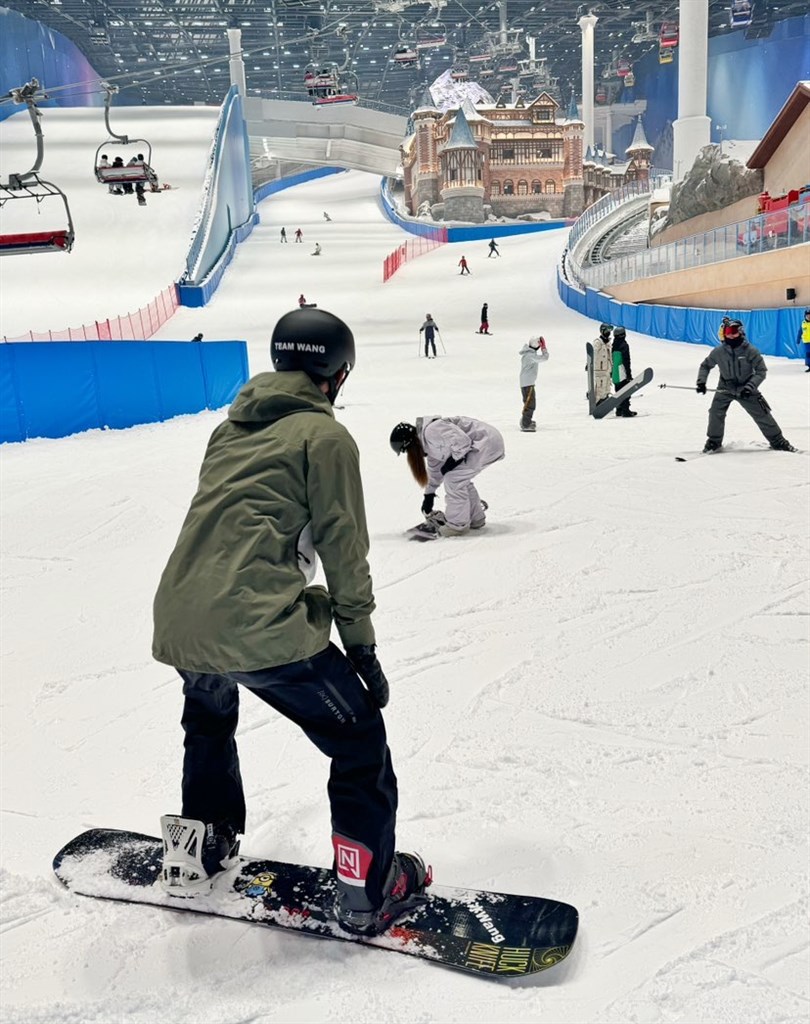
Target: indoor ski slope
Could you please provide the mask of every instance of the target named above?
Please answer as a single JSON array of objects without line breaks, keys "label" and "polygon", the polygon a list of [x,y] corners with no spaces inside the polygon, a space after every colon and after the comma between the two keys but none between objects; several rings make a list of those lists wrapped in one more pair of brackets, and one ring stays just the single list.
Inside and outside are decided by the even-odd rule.
[{"label": "indoor ski slope", "polygon": [[[797,1022],[808,1015],[807,869],[808,455],[764,451],[752,422],[737,408],[729,413],[726,453],[679,464],[673,457],[701,451],[708,401],[690,391],[660,391],[656,383],[692,385],[705,348],[629,336],[634,368],[653,365],[657,380],[634,401],[637,419],[593,421],[586,414],[584,346],[598,326],[559,304],[553,275],[565,232],[501,240],[501,259],[486,259],[487,243],[439,248],[381,284],[382,258],[403,239],[376,204],[379,179],[352,171],[295,188],[261,204],[262,224],[239,251],[210,307],[178,312],[161,336],[248,339],[252,373],[268,369],[271,326],[303,294],[351,324],[359,359],[337,412],[359,443],[369,517],[379,653],[393,690],[386,720],[400,787],[399,846],[422,852],[442,882],[548,895],[579,906],[582,930],[570,959],[534,982],[507,984],[466,977],[390,954],[255,927],[73,897],[53,882],[50,857],[71,836],[93,825],[156,832],[160,813],[178,810],[181,745],[179,680],[150,657],[152,595],[190,500],[207,439],[221,411],[153,425],[3,446],[3,802],[2,810],[4,1020],[12,1024],[383,1021],[522,1022]],[[325,762],[294,727],[245,695],[239,739],[249,811],[243,851],[316,865],[331,861]],[[395,422],[427,413],[464,413],[493,423],[505,434],[506,458],[479,477],[490,523],[481,534],[417,546],[402,534],[419,520],[420,492],[387,444]],[[771,359],[764,391],[788,439],[808,449],[808,379],[800,362]],[[551,357],[540,369],[536,435],[519,433],[518,349],[534,332],[545,334]],[[420,358],[416,333],[427,311],[437,319],[444,343],[438,360]],[[98,280],[81,281],[87,317],[97,309]],[[474,334],[485,299],[494,337]],[[457,275],[463,252],[473,276]]]}]

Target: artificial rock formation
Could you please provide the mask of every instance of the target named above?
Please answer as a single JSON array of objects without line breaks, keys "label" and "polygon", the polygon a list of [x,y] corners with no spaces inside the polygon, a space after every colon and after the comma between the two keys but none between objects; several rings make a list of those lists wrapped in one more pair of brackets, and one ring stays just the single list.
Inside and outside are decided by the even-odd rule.
[{"label": "artificial rock formation", "polygon": [[759,194],[763,188],[763,173],[759,170],[751,170],[738,161],[722,153],[720,146],[713,144],[702,148],[687,176],[673,188],[666,222],[666,226],[674,225],[706,213],[722,209],[744,198]]}]

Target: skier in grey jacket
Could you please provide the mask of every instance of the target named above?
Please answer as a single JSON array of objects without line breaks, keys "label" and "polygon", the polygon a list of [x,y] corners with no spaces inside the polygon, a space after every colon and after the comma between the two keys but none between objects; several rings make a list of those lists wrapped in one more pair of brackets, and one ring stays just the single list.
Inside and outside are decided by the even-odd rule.
[{"label": "skier in grey jacket", "polygon": [[700,394],[707,394],[706,380],[711,369],[717,365],[720,375],[719,385],[710,408],[706,442],[703,451],[709,453],[719,450],[722,446],[726,414],[732,402],[737,401],[752,418],[772,447],[777,450],[796,451],[784,437],[779,426],[772,415],[770,407],[758,389],[767,374],[767,368],[761,353],[747,341],[741,321],[732,319],[724,328],[724,339],[722,344],[713,349],[700,365],[695,390]]},{"label": "skier in grey jacket", "polygon": [[520,385],[523,402],[520,424],[521,431],[533,433],[536,429],[536,424],[533,418],[533,414],[536,408],[535,384],[538,372],[539,364],[548,360],[549,356],[544,338],[540,336],[529,339],[528,344],[524,345],[520,351],[521,358]]},{"label": "skier in grey jacket", "polygon": [[[417,418],[416,426],[402,422],[393,429],[390,439],[391,448],[398,454],[406,453],[412,475],[425,491],[421,508],[424,515],[433,517],[443,535],[464,534],[470,529],[481,529],[486,523],[485,507],[472,481],[486,466],[505,458],[503,437],[497,429],[483,421],[461,416],[447,417],[429,416]],[[445,489],[445,513],[433,512],[436,490],[443,484]]]},{"label": "skier in grey jacket", "polygon": [[[276,373],[260,373],[246,383],[209,441],[194,498],[160,582],[154,604],[153,657],[176,668],[184,683],[182,814],[162,818],[165,851],[162,878],[171,895],[190,896],[211,887],[210,879],[232,863],[245,822],[246,807],[236,744],[240,688],[251,693],[298,726],[331,762],[329,792],[336,879],[336,918],[343,929],[360,934],[376,934],[421,900],[429,877],[419,856],[394,852],[397,785],[380,710],[388,702],[389,686],[376,655],[372,613],[375,607],[367,558],[369,544],[357,447],[347,429],[335,420],[332,404],[355,362],[354,337],[345,323],[325,311],[305,307],[282,316],[272,333],[271,352]],[[320,557],[328,587],[310,586]],[[333,624],[346,652],[329,642]]]}]

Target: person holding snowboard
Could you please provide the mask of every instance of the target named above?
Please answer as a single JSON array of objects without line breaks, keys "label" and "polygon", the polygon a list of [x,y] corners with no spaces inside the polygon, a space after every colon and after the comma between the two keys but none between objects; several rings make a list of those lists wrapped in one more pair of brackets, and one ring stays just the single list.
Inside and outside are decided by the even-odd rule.
[{"label": "person holding snowboard", "polygon": [[605,323],[601,323],[599,337],[593,341],[593,387],[594,391],[593,400],[595,405],[609,397],[611,390],[611,381],[612,363],[611,340],[612,325]]},{"label": "person holding snowboard", "polygon": [[[420,334],[424,332],[425,337],[424,342],[424,354],[426,358],[436,358],[437,354],[435,339],[435,333],[440,330],[430,314],[426,313],[426,318],[423,324],[420,328]],[[432,355],[430,354],[429,349],[432,349]]]},{"label": "person holding snowboard", "polygon": [[[462,416],[446,417],[419,417],[414,425],[399,422],[390,435],[391,449],[399,455],[405,453],[413,478],[425,490],[421,510],[426,517],[431,517],[443,536],[457,535],[483,528],[486,523],[485,507],[472,480],[486,467],[504,458],[505,453],[503,437],[496,428],[482,421]],[[436,491],[443,485],[445,490],[445,512],[434,512]]]},{"label": "person holding snowboard", "polygon": [[[245,823],[245,800],[235,739],[241,687],[295,723],[331,762],[329,785],[336,885],[335,917],[343,929],[360,935],[377,934],[421,901],[432,876],[418,855],[394,852],[397,785],[380,710],[389,702],[389,684],[377,657],[371,616],[375,606],[367,558],[369,545],[357,446],[346,428],[335,420],[332,405],[355,363],[355,341],[348,326],[326,310],[300,309],[283,315],[273,330],[270,352],[276,373],[260,373],[245,384],[208,442],[196,492],[154,599],[153,657],[176,668],[183,681],[185,747],[182,784],[182,817],[163,816],[164,857],[162,880],[170,895],[187,896],[211,888],[211,878],[232,864]],[[311,585],[320,557],[328,587]],[[329,641],[333,622],[346,654]]]},{"label": "person holding snowboard", "polygon": [[533,418],[533,414],[536,408],[536,399],[535,386],[540,363],[548,360],[549,356],[544,338],[539,336],[530,339],[528,343],[520,350],[521,361],[520,378],[520,386],[523,403],[520,424],[521,431],[533,433],[536,429],[536,424]]},{"label": "person holding snowboard", "polygon": [[759,388],[768,371],[761,353],[747,341],[741,321],[732,319],[725,328],[723,343],[712,350],[700,365],[696,385],[696,392],[706,395],[708,374],[716,365],[720,374],[719,385],[710,407],[706,441],[703,453],[717,452],[722,446],[726,414],[732,402],[737,401],[752,418],[773,449],[784,451],[797,451],[784,436]]},{"label": "person holding snowboard", "polygon": [[[632,380],[629,346],[626,339],[626,330],[619,326],[613,330],[612,349],[612,379],[616,392]],[[636,416],[637,412],[630,410],[630,401],[629,396],[616,407],[616,417],[630,418]]]},{"label": "person holding snowboard", "polygon": [[481,309],[480,320],[480,326],[477,333],[489,335],[488,307],[488,303],[484,302]]}]

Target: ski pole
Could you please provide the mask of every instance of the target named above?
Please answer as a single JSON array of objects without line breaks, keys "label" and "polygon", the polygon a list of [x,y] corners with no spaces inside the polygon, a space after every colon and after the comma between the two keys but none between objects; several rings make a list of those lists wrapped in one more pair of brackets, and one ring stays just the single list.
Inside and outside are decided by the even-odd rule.
[{"label": "ski pole", "polygon": [[442,349],[444,355],[446,355],[446,348],[444,344],[442,336],[440,331],[437,330],[437,332]]},{"label": "ski pole", "polygon": [[[686,390],[694,392],[697,390],[694,386],[689,386],[669,385],[664,383],[657,386],[662,389],[665,389],[663,388]],[[707,393],[713,393],[721,389],[706,388]]]},{"label": "ski pole", "polygon": [[421,331],[417,334],[418,344],[418,355],[421,359],[422,353],[422,344]]}]

